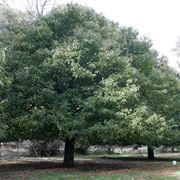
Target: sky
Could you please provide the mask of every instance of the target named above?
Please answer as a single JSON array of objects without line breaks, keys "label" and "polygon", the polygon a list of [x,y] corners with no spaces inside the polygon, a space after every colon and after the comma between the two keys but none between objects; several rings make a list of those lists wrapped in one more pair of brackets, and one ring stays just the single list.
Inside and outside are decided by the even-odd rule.
[{"label": "sky", "polygon": [[[180,37],[180,24],[179,20],[180,16],[180,0],[56,0],[60,5],[60,3],[64,4],[70,2],[76,2],[83,5],[90,7],[96,10],[96,12],[101,13],[109,19],[119,23],[120,26],[131,26],[139,31],[140,36],[146,36],[153,41],[153,48],[157,50],[160,54],[168,57],[170,66],[180,71],[178,68],[177,61],[180,61],[180,57],[177,57],[173,49],[175,48],[178,37]],[[16,2],[15,7],[23,10],[23,4],[26,0],[8,0]]]}]

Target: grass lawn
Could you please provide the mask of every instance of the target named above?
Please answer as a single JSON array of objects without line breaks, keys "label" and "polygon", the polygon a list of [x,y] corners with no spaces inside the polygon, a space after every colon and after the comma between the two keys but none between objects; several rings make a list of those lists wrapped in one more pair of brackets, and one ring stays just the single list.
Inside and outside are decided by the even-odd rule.
[{"label": "grass lawn", "polygon": [[150,179],[159,180],[180,180],[180,159],[177,159],[180,155],[178,154],[176,160],[178,161],[176,166],[172,166],[172,162],[175,158],[173,155],[169,154],[169,156],[163,156],[155,161],[148,161],[144,158],[131,157],[109,156],[79,156],[76,160],[76,168],[62,168],[62,158],[53,158],[31,159],[11,161],[0,161],[0,180],[14,180],[18,179],[41,180],[64,180],[68,179],[79,180],[124,180],[152,180]]},{"label": "grass lawn", "polygon": [[170,175],[165,175],[161,176],[161,171],[148,172],[144,171],[145,172],[132,172],[120,174],[113,175],[89,175],[85,173],[78,173],[80,174],[74,173],[62,174],[56,173],[47,173],[37,174],[30,178],[30,179],[39,180],[67,180],[65,179],[82,180],[137,180],[135,179],[144,180],[142,179],[151,180],[175,180],[175,179],[179,180],[180,178],[180,170],[179,172],[175,172]]},{"label": "grass lawn", "polygon": [[[138,162],[136,163],[140,166],[136,168],[124,169],[120,169],[105,171],[97,171],[99,170],[93,171],[88,171],[68,172],[64,173],[52,172],[43,172],[34,174],[31,178],[31,179],[40,180],[58,180],[56,179],[63,180],[69,179],[78,180],[128,180],[156,180],[175,180],[175,179],[179,180],[180,178],[180,165],[179,163],[176,167],[172,167],[170,163],[165,163],[160,167],[158,168],[156,167],[160,165],[156,163],[151,163],[151,165],[147,162]],[[155,168],[153,169],[149,166],[153,166],[153,164]],[[144,168],[141,167],[143,166]]]}]

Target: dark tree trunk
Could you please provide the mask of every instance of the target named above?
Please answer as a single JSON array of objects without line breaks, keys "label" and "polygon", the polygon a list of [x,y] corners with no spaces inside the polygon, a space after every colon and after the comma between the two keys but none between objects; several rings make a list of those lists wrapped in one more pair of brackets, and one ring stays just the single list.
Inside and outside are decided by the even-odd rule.
[{"label": "dark tree trunk", "polygon": [[66,139],[65,142],[64,158],[63,166],[69,168],[69,167],[73,167],[75,166],[74,161],[74,152],[75,148],[74,146],[75,140],[73,139]]},{"label": "dark tree trunk", "polygon": [[110,154],[112,153],[111,148],[111,146],[108,146],[108,150],[107,153]]},{"label": "dark tree trunk", "polygon": [[175,152],[174,147],[173,145],[172,147],[172,153],[174,153]]},{"label": "dark tree trunk", "polygon": [[148,148],[148,159],[150,160],[154,160],[155,159],[153,147],[149,145]]}]

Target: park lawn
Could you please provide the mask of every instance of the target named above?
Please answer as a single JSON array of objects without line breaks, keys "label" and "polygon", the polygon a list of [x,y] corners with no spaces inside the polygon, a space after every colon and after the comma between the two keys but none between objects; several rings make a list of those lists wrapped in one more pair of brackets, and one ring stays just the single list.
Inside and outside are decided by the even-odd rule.
[{"label": "park lawn", "polygon": [[[176,167],[172,167],[171,162],[160,162],[163,165],[159,166],[159,162],[138,162],[134,162],[138,165],[137,168],[130,167],[129,169],[124,169],[124,167],[121,169],[117,168],[117,169],[114,167],[109,169],[103,168],[99,170],[98,167],[93,167],[92,170],[88,168],[88,165],[84,164],[85,167],[82,169],[77,168],[65,169],[59,168],[47,169],[43,169],[28,171],[13,172],[9,173],[8,174],[5,179],[15,179],[15,177],[18,179],[39,180],[67,180],[65,179],[82,180],[137,180],[135,179],[142,180],[176,180],[180,179],[180,162],[179,164],[178,162]],[[133,162],[128,162],[128,164],[131,163],[133,164]],[[154,166],[154,169],[151,168]]]},{"label": "park lawn", "polygon": [[19,173],[14,173],[12,172],[7,174],[7,173],[1,174],[0,179],[5,180],[17,179],[37,180],[71,180],[69,179],[78,180],[137,180],[179,180],[180,178],[180,171],[175,172],[170,175],[162,175],[164,176],[158,175],[158,173],[161,174],[161,171],[149,172],[144,172],[146,171],[142,172],[131,172],[126,174],[106,175],[94,175],[86,173],[52,173],[48,172],[44,173],[33,173],[32,171],[33,175],[31,177],[30,173],[31,175],[30,171],[27,176],[26,172],[24,176],[23,174],[22,176],[23,172]]},{"label": "park lawn", "polygon": [[149,171],[136,172],[132,172],[119,174],[113,175],[101,175],[81,173],[77,174],[78,173],[68,173],[64,174],[54,173],[47,173],[37,174],[30,178],[30,179],[35,180],[67,180],[65,179],[82,180],[136,180],[134,179],[143,180],[179,180],[180,178],[180,171],[173,172],[171,175],[167,175],[163,174],[161,170],[157,170],[155,171],[147,172]]},{"label": "park lawn", "polygon": [[[21,160],[6,162],[0,162],[0,180],[22,179],[33,180],[62,180],[66,179],[81,180],[122,180],[136,180],[134,179],[143,180],[176,180],[180,179],[180,159],[178,159],[179,153],[175,159],[172,154],[168,157],[173,159],[167,159],[161,158],[154,161],[149,161],[145,158],[134,157],[134,159],[130,157],[129,159],[126,157],[104,156],[105,157],[99,156],[93,157],[91,160],[89,156],[82,156],[76,157],[76,168],[62,168],[62,158],[58,159],[54,158],[48,160],[44,159],[31,159]],[[172,160],[176,159],[178,161],[176,166],[172,166]]]}]

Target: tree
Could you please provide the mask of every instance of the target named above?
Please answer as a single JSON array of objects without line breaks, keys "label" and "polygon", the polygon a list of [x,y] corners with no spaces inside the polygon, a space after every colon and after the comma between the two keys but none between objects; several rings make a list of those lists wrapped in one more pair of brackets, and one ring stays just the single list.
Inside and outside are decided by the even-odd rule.
[{"label": "tree", "polygon": [[169,130],[161,143],[162,145],[166,145],[171,142],[172,146],[174,142],[174,146],[176,144],[173,140],[172,136],[176,137],[177,135],[177,127],[179,123],[179,101],[180,85],[179,80],[177,74],[179,74],[166,65],[161,63],[161,66],[154,70],[149,79],[152,84],[151,87],[151,91],[149,88],[149,93],[148,102],[153,111],[161,115],[166,118],[166,121],[169,127]]},{"label": "tree", "polygon": [[[69,5],[63,9],[58,9],[50,14],[39,20],[33,26],[21,28],[14,37],[13,42],[8,48],[7,64],[6,68],[13,78],[12,84],[8,98],[8,105],[6,109],[7,118],[9,122],[8,134],[7,138],[22,139],[52,138],[57,137],[63,139],[66,143],[65,147],[64,166],[74,166],[74,142],[79,136],[86,135],[88,127],[105,120],[97,119],[93,123],[87,120],[92,118],[91,112],[93,105],[93,100],[100,89],[112,77],[117,77],[121,82],[125,92],[132,94],[131,89],[125,82],[128,78],[128,74],[124,73],[129,69],[129,63],[128,59],[120,56],[120,47],[116,39],[118,35],[118,30],[115,24],[96,14],[92,10],[86,9],[76,5]],[[40,132],[44,136],[39,136]],[[122,76],[117,72],[121,72]],[[54,129],[52,132],[50,129]]]},{"label": "tree", "polygon": [[5,69],[12,80],[12,84],[7,95],[8,102],[4,112],[6,114],[5,121],[8,126],[6,139],[12,140],[27,139],[42,139],[50,140],[57,138],[65,141],[64,162],[64,166],[69,167],[74,166],[74,146],[76,141],[84,136],[92,142],[114,144],[131,144],[135,143],[152,145],[160,143],[162,138],[168,129],[166,120],[161,113],[158,113],[149,100],[150,92],[153,82],[149,82],[157,64],[157,59],[156,52],[150,50],[151,44],[147,39],[137,39],[138,33],[131,28],[119,28],[118,25],[97,14],[93,10],[76,5],[70,4],[63,8],[58,8],[45,16],[36,19],[33,23],[17,28],[13,35],[11,42],[7,46],[6,62]]},{"label": "tree", "polygon": [[169,125],[170,127],[171,125],[171,130],[167,137],[164,141],[163,144],[166,146],[175,146],[179,144],[179,122],[180,114],[179,110],[180,106],[179,107],[180,101],[180,95],[179,97],[180,91],[180,81],[178,73],[170,68],[166,65],[160,67],[160,80],[158,84],[158,88],[159,92],[163,93],[162,99],[159,106],[157,110],[167,118]]},{"label": "tree", "polygon": [[[149,75],[152,71],[152,70],[156,65],[156,61],[157,57],[156,53],[151,50],[152,44],[150,40],[146,38],[140,38],[142,39],[138,39],[139,33],[131,28],[127,28],[122,30],[122,34],[123,34],[120,40],[120,41],[123,45],[123,52],[122,50],[123,55],[129,56],[132,60],[131,62],[133,67],[136,69],[135,80],[136,78],[136,84],[138,84],[140,97],[143,101],[140,101],[141,107],[137,109],[138,110],[134,113],[141,112],[137,117],[135,116],[134,119],[135,134],[138,134],[133,137],[135,137],[136,142],[134,141],[135,143],[140,145],[144,144],[150,146],[148,145],[151,141],[151,143],[155,143],[156,140],[152,138],[148,138],[154,133],[148,129],[146,128],[150,126],[149,125],[148,118],[152,116],[154,112],[150,112],[150,108],[148,107],[146,101],[148,100],[144,97],[146,94],[145,90],[143,86],[147,81]],[[139,138],[140,133],[138,132],[142,132],[141,133],[144,137]],[[145,136],[145,132],[147,132],[147,133]],[[139,139],[139,141],[136,140],[137,139]],[[148,150],[150,149],[149,147]]]},{"label": "tree", "polygon": [[[178,124],[179,104],[178,106],[179,97],[178,99],[179,90],[179,86],[178,73],[171,69],[167,64],[167,58],[165,57],[158,58],[158,55],[156,51],[152,50],[152,44],[150,40],[146,38],[142,38],[138,39],[138,35],[137,31],[133,31],[132,29],[128,28],[129,29],[124,29],[123,34],[121,41],[124,47],[123,53],[132,58],[132,65],[136,68],[136,72],[135,79],[136,77],[136,82],[139,86],[139,93],[143,104],[148,107],[148,108],[151,113],[148,117],[152,114],[161,115],[165,120],[167,128],[167,131],[164,132],[164,138],[161,130],[159,135],[158,142],[156,136],[153,136],[153,134],[157,134],[152,131],[148,130],[149,137],[155,137],[147,141],[147,138],[141,140],[141,144],[143,142],[151,148],[147,148],[150,150],[153,146],[157,146],[161,144],[165,144],[169,139],[171,137],[170,133],[172,129]],[[159,123],[159,131],[162,126]],[[153,155],[148,158],[154,158]],[[164,127],[163,123],[162,127]]]}]

